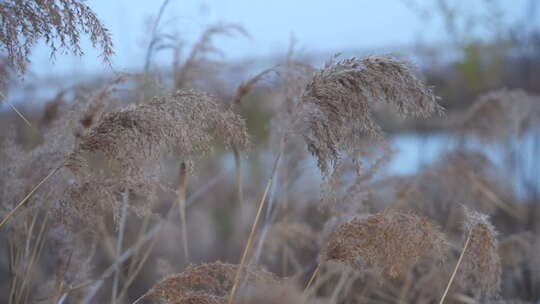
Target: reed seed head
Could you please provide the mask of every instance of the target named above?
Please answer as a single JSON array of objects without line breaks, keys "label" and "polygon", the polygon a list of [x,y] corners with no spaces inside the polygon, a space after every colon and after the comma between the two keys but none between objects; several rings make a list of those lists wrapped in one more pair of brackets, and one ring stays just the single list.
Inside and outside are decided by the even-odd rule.
[{"label": "reed seed head", "polygon": [[373,266],[383,274],[392,277],[398,277],[417,262],[421,257],[432,255],[439,260],[443,260],[447,245],[445,238],[435,225],[429,219],[411,214],[392,212],[385,212],[371,215],[356,216],[338,226],[330,235],[324,251],[323,260],[336,260],[344,263],[360,271],[365,266]]},{"label": "reed seed head", "polygon": [[101,22],[90,8],[84,1],[76,0],[60,0],[48,1],[26,0],[5,0],[0,3],[0,13],[2,17],[0,25],[0,45],[7,54],[9,64],[21,73],[25,71],[28,63],[31,50],[38,41],[43,40],[51,50],[51,58],[54,58],[58,50],[70,51],[76,55],[83,55],[80,40],[82,34],[87,34],[93,46],[99,46],[104,61],[108,62],[113,54],[113,43],[107,28]]},{"label": "reed seed head", "polygon": [[489,221],[487,215],[474,211],[464,207],[465,217],[466,215],[465,228],[470,236],[470,243],[466,251],[460,272],[462,278],[460,281],[465,286],[470,288],[477,295],[493,294],[499,291],[500,287],[500,280],[502,271],[501,262],[498,252],[498,248],[497,233],[494,227]]},{"label": "reed seed head", "polygon": [[158,159],[164,149],[176,152],[186,159],[210,151],[214,140],[220,138],[228,148],[233,145],[240,148],[247,147],[249,140],[243,119],[234,113],[221,108],[214,97],[197,91],[189,90],[180,90],[175,93],[164,97],[154,98],[150,103],[130,106],[121,110],[105,115],[101,121],[82,137],[81,143],[75,153],[92,152],[102,151],[110,160],[118,161],[123,169],[132,169],[140,163]]},{"label": "reed seed head", "polygon": [[430,89],[414,76],[413,70],[409,64],[389,56],[373,56],[360,59],[354,58],[338,61],[332,60],[316,73],[307,86],[302,99],[302,132],[308,146],[308,150],[318,159],[318,165],[324,176],[330,175],[330,165],[335,165],[343,152],[354,152],[363,137],[380,137],[382,130],[373,117],[373,112],[376,106],[386,104],[395,109],[401,116],[408,117],[414,116],[425,117],[442,111]]},{"label": "reed seed head", "polygon": [[[181,273],[169,276],[152,287],[144,296],[144,299],[165,301],[168,303],[204,303],[206,302],[195,302],[208,296],[211,301],[225,301],[233,285],[238,266],[219,262],[209,263],[195,266],[190,266]],[[248,267],[243,274],[246,282],[249,284],[264,283],[278,283],[274,275],[261,269],[253,267]],[[218,302],[207,302],[210,303],[220,303]]]}]

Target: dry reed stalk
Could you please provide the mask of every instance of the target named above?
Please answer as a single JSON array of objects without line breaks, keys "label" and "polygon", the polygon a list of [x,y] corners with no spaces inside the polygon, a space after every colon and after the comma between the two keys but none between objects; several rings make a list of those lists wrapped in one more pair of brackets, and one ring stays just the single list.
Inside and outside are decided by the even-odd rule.
[{"label": "dry reed stalk", "polygon": [[343,272],[340,273],[340,278],[336,286],[333,291],[328,304],[337,304],[339,299],[339,296],[344,288],[346,283],[349,278],[351,270],[348,269]]},{"label": "dry reed stalk", "polygon": [[88,304],[93,298],[96,294],[99,289],[104,283],[106,279],[114,273],[115,269],[121,265],[134,254],[139,250],[142,245],[151,240],[155,237],[162,227],[163,226],[159,225],[154,227],[146,233],[144,237],[140,239],[134,244],[123,252],[113,264],[108,267],[101,275],[98,279],[92,282],[90,286],[90,290],[81,302],[83,304]]},{"label": "dry reed stalk", "polygon": [[129,275],[123,285],[123,287],[117,299],[121,299],[125,297],[127,293],[129,288],[141,270],[148,258],[149,258],[152,251],[155,245],[157,244],[158,238],[156,237],[151,240],[147,250],[142,254],[142,256],[133,270],[129,274]]},{"label": "dry reed stalk", "polygon": [[249,236],[244,249],[242,255],[240,262],[228,300],[228,304],[232,304],[240,281],[241,275],[244,269],[247,259],[248,254],[251,249],[252,244],[259,221],[266,202],[267,195],[271,187],[277,171],[281,156],[283,152],[285,146],[286,140],[286,136],[283,136],[280,145],[279,151],[274,161],[270,178],[269,178],[259,204],[258,210],[253,223],[251,229]]},{"label": "dry reed stalk", "polygon": [[[48,220],[49,218],[47,213],[43,222],[40,230],[38,236],[37,241],[32,252],[31,259],[26,271],[21,289],[24,291],[26,287],[26,285],[30,284],[30,281],[32,277],[30,274],[33,268],[40,256],[45,243],[45,239],[44,234],[48,225]],[[30,294],[30,288],[28,288],[25,293],[24,300],[18,299],[16,303],[22,302],[23,303],[28,303],[28,298]]]},{"label": "dry reed stalk", "polygon": [[186,209],[186,194],[188,178],[188,171],[185,162],[182,162],[180,165],[178,181],[178,196],[179,212],[181,223],[182,237],[184,256],[188,264],[189,262],[189,256],[188,237],[187,232]]},{"label": "dry reed stalk", "polygon": [[144,72],[145,78],[148,73],[150,66],[152,55],[153,52],[157,43],[159,42],[160,38],[158,34],[158,27],[162,17],[165,11],[166,6],[169,4],[170,0],[164,0],[161,5],[157,16],[153,23],[150,42],[147,48],[145,57]]},{"label": "dry reed stalk", "polygon": [[39,298],[36,299],[37,302],[42,302],[50,300],[54,300],[54,302],[59,303],[60,303],[62,298],[64,298],[68,296],[70,292],[74,291],[90,286],[95,281],[91,280],[77,285],[72,287],[60,289],[60,295],[56,294]]},{"label": "dry reed stalk", "polygon": [[454,268],[448,283],[439,302],[439,304],[443,304],[453,282],[458,270],[460,266],[466,251],[469,245],[471,238],[471,232],[469,232],[464,246],[461,252],[455,267]]},{"label": "dry reed stalk", "polygon": [[37,131],[34,127],[15,106],[11,103],[7,101],[5,101],[5,97],[3,93],[1,91],[0,93],[0,101],[4,102],[5,103],[22,119],[31,130],[37,132]]},{"label": "dry reed stalk", "polygon": [[[129,200],[129,194],[126,189],[122,194],[122,206],[118,234],[116,246],[115,259],[117,259],[121,255],[125,232],[125,228],[128,214]],[[118,288],[120,277],[120,265],[118,265],[115,270],[113,280],[111,302],[114,304],[116,303],[117,297]]]},{"label": "dry reed stalk", "polygon": [[321,260],[318,264],[316,268],[312,274],[304,290],[304,292],[307,292],[317,276],[318,275],[325,260]]},{"label": "dry reed stalk", "polygon": [[244,204],[243,191],[242,170],[241,163],[241,156],[239,151],[234,145],[232,149],[233,149],[235,161],[235,175],[237,191],[237,197],[240,208],[241,213],[242,212]]},{"label": "dry reed stalk", "polygon": [[[23,233],[26,233],[26,246],[23,246],[24,249],[20,250],[17,249],[17,244],[13,244],[13,250],[10,256],[15,258],[12,263],[11,267],[14,274],[9,299],[10,303],[26,303],[30,291],[32,286],[28,286],[32,281],[34,277],[32,273],[34,266],[40,257],[45,241],[45,233],[48,226],[48,214],[45,214],[44,218],[40,225],[38,233],[32,243],[31,241],[33,238],[35,225],[40,214],[36,214],[32,219],[30,227],[25,227]],[[25,265],[21,264],[25,261]]]},{"label": "dry reed stalk", "polygon": [[[284,188],[285,195],[283,205],[282,203],[283,209],[283,222],[285,226],[284,236],[287,240],[289,236],[289,224],[288,226],[289,218],[289,169],[288,171],[289,166],[287,166],[284,171],[284,182],[285,190]],[[288,274],[289,263],[288,259],[289,255],[287,254],[287,250],[284,245],[282,248],[282,276],[287,276]],[[289,162],[287,157],[287,159],[287,165]]]},{"label": "dry reed stalk", "polygon": [[13,208],[2,220],[0,223],[0,229],[11,219],[18,210],[24,206],[24,205],[32,196],[45,182],[56,174],[61,168],[62,167],[58,167],[54,169],[44,178]]}]

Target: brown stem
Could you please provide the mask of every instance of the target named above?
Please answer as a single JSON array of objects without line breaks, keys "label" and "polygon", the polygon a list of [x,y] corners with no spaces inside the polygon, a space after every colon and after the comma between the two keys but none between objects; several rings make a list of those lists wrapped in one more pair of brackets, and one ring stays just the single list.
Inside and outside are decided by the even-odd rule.
[{"label": "brown stem", "polygon": [[188,264],[189,262],[189,251],[187,233],[186,207],[186,193],[188,176],[187,167],[183,161],[180,165],[179,177],[178,188],[178,194],[179,208],[181,223],[182,236],[184,256]]},{"label": "brown stem", "polygon": [[467,249],[471,239],[471,232],[469,232],[468,236],[463,249],[458,259],[457,263],[455,267],[448,283],[439,303],[439,304],[443,304],[446,297],[449,291],[454,279],[460,265],[464,256],[466,249]]},{"label": "brown stem", "polygon": [[239,201],[240,210],[242,210],[244,205],[243,192],[242,176],[241,167],[241,159],[239,150],[234,146],[233,145],[233,149],[235,160],[236,180],[237,189],[238,203]]},{"label": "brown stem", "polygon": [[259,207],[247,241],[241,258],[240,264],[236,273],[234,283],[228,300],[228,304],[232,304],[237,290],[240,279],[241,273],[243,272],[246,262],[248,254],[251,248],[255,233],[257,227],[263,210],[265,205],[266,199],[269,191],[271,187],[276,174],[280,158],[283,152],[286,138],[284,137],[281,142],[280,150],[274,161],[272,172],[270,178],[269,178],[259,204]]},{"label": "brown stem", "polygon": [[16,205],[16,207],[11,210],[0,223],[0,229],[4,226],[11,217],[28,201],[31,197],[47,180],[53,176],[59,171],[61,167],[58,167],[54,169],[44,178]]},{"label": "brown stem", "polygon": [[[33,126],[17,108],[12,104],[10,102],[4,101],[22,120],[26,123],[31,130],[37,132],[37,131]],[[5,98],[5,97],[0,91],[0,100],[6,99]]]},{"label": "brown stem", "polygon": [[307,292],[312,284],[315,280],[316,276],[319,274],[321,267],[324,262],[323,259],[317,266],[312,275],[305,288],[304,292]]}]

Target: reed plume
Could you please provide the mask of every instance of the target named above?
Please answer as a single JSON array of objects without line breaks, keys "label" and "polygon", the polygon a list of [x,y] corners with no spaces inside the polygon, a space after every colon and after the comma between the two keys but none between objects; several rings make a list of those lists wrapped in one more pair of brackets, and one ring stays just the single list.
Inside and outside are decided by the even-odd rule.
[{"label": "reed plume", "polygon": [[211,150],[213,141],[219,138],[229,147],[233,145],[240,147],[247,146],[249,139],[242,119],[237,115],[229,111],[224,111],[212,96],[192,90],[180,90],[175,93],[164,97],[156,97],[150,103],[131,106],[105,115],[101,121],[86,134],[82,136],[81,143],[75,153],[94,152],[100,151],[111,161],[117,161],[122,169],[132,169],[140,162],[158,159],[163,151],[175,152],[186,159],[201,154],[207,153]]},{"label": "reed plume", "polygon": [[431,255],[440,261],[444,260],[445,255],[448,245],[443,235],[429,219],[412,214],[400,213],[389,211],[372,215],[356,216],[337,226],[329,236],[324,249],[321,261],[335,260],[344,263],[357,270],[362,270],[367,266],[372,266],[383,274],[392,277],[397,277],[402,275],[422,257]]},{"label": "reed plume", "polygon": [[470,242],[465,254],[462,267],[460,282],[472,289],[476,295],[498,292],[500,287],[501,265],[501,261],[498,252],[498,246],[497,233],[494,227],[489,221],[487,215],[466,209],[465,211],[466,217],[465,227],[470,236]]},{"label": "reed plume", "polygon": [[[144,300],[163,301],[170,303],[189,303],[191,302],[183,300],[194,295],[202,296],[203,298],[208,296],[213,299],[221,301],[218,303],[225,303],[228,295],[231,290],[238,267],[237,265],[229,264],[218,262],[207,264],[203,264],[195,266],[190,266],[181,273],[169,276],[155,285],[134,303]],[[248,267],[245,271],[245,281],[251,285],[259,283],[277,284],[278,281],[274,275],[259,268]]]},{"label": "reed plume", "polygon": [[113,43],[108,31],[88,5],[79,0],[57,0],[47,1],[25,0],[8,0],[0,2],[0,13],[2,17],[0,25],[0,41],[3,51],[7,53],[8,63],[22,74],[26,69],[32,48],[43,39],[51,51],[51,55],[53,59],[58,51],[67,51],[79,56],[83,54],[80,41],[82,34],[87,34],[94,47],[99,47],[104,61],[108,63],[113,53]]},{"label": "reed plume", "polygon": [[465,220],[464,227],[467,232],[466,241],[446,288],[439,303],[444,303],[445,299],[449,292],[457,273],[459,278],[459,282],[465,287],[473,291],[475,296],[483,296],[495,294],[500,290],[500,279],[502,271],[500,258],[498,254],[498,247],[497,234],[494,227],[489,221],[487,215],[469,209],[464,206]]},{"label": "reed plume", "polygon": [[302,99],[302,119],[301,130],[309,150],[316,158],[320,169],[324,176],[328,176],[338,163],[344,153],[354,154],[362,139],[366,136],[377,138],[381,137],[382,132],[381,128],[373,118],[373,112],[377,106],[388,105],[403,117],[426,117],[434,113],[442,113],[442,109],[437,103],[431,89],[425,86],[422,81],[415,77],[411,66],[407,63],[388,56],[374,56],[361,59],[354,58],[338,61],[332,60],[317,72],[305,89]]}]

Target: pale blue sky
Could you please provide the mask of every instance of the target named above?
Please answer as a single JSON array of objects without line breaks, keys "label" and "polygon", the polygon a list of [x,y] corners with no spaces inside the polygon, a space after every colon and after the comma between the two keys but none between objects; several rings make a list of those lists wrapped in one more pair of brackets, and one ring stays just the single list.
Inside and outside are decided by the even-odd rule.
[{"label": "pale blue sky", "polygon": [[[325,52],[332,53],[350,49],[381,49],[408,46],[419,40],[429,43],[443,43],[449,39],[440,20],[432,19],[422,20],[399,0],[310,0],[275,0],[271,1],[241,0],[171,0],[164,18],[162,28],[166,32],[176,31],[188,44],[193,42],[203,29],[208,25],[218,21],[239,23],[251,34],[252,39],[238,38],[219,39],[217,45],[226,53],[226,59],[238,61],[249,57],[263,57],[286,52],[291,33],[297,38],[299,49],[305,53],[314,52]],[[86,3],[93,9],[112,33],[116,54],[113,60],[113,68],[117,70],[137,70],[142,68],[149,30],[147,24],[150,17],[155,16],[162,2],[161,0],[90,0]],[[42,46],[37,47],[32,57],[32,70],[36,75],[93,73],[109,70],[100,64],[96,51],[91,49],[88,44],[85,48],[86,54],[82,59],[71,56],[58,55],[54,65],[49,61],[48,50]],[[525,11],[527,0],[513,0],[505,2],[505,13],[511,16],[522,16]],[[465,8],[472,11],[478,10],[480,0],[455,0],[464,3]],[[167,62],[169,54],[160,54],[158,61]]]}]

